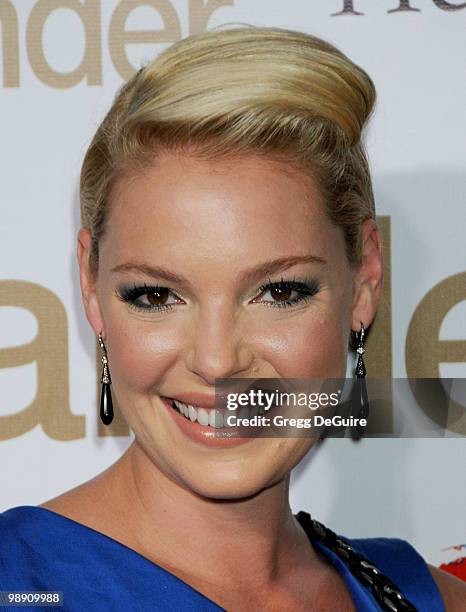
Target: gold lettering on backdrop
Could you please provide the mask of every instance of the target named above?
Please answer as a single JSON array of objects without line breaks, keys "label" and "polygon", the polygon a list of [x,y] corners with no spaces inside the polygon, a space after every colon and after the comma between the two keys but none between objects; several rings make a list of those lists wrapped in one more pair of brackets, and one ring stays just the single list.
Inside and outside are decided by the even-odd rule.
[{"label": "gold lettering on backdrop", "polygon": [[440,425],[458,433],[466,433],[466,405],[460,405],[452,399],[440,380],[439,363],[466,363],[466,340],[439,340],[439,332],[443,319],[453,307],[466,299],[466,271],[448,277],[433,287],[424,297],[415,310],[408,329],[405,352],[406,366],[408,378],[425,377],[433,380],[420,385],[411,387],[418,403],[430,418]]},{"label": "gold lettering on backdrop", "polygon": [[[126,80],[130,78],[136,70],[129,61],[125,49],[125,44],[136,43],[171,43],[181,38],[181,27],[177,12],[168,0],[122,0],[117,6],[112,16],[109,28],[109,50],[112,61],[116,69],[122,78]],[[160,14],[164,24],[164,28],[160,30],[125,30],[126,19],[132,11],[140,6],[150,6]]]},{"label": "gold lettering on backdrop", "polygon": [[[96,413],[98,434],[100,437],[113,436],[129,436],[129,428],[120,411],[117,400],[114,393],[112,393],[112,400],[114,412],[114,417],[112,423],[107,426],[103,424],[100,418],[100,401],[102,384],[101,386],[102,365],[101,356],[101,350],[97,340],[96,341],[96,358],[97,380],[97,400]],[[111,372],[111,363],[109,367]]]},{"label": "gold lettering on backdrop", "polygon": [[189,5],[189,34],[196,34],[204,31],[208,29],[208,23],[211,16],[218,8],[229,6],[234,6],[234,0],[190,0]]},{"label": "gold lettering on backdrop", "polygon": [[[54,88],[62,89],[71,87],[79,83],[85,78],[88,85],[102,85],[102,60],[101,37],[100,6],[99,0],[85,0],[81,2],[77,0],[39,0],[32,8],[26,31],[26,44],[29,61],[34,72],[43,83]],[[48,17],[55,10],[65,8],[71,10],[78,14],[83,24],[85,33],[84,50],[83,58],[79,66],[67,73],[58,72],[51,68],[45,56],[43,42],[43,30]]]},{"label": "gold lettering on backdrop", "polygon": [[14,7],[9,0],[3,0],[0,4],[0,16],[2,31],[3,77],[3,82],[5,87],[19,87],[20,80],[19,57],[18,22],[18,17]]},{"label": "gold lettering on backdrop", "polygon": [[30,282],[9,280],[0,282],[0,306],[20,307],[29,311],[35,316],[38,326],[37,336],[31,341],[23,345],[0,349],[0,368],[10,368],[36,362],[37,366],[37,392],[31,404],[15,414],[0,417],[0,440],[4,440],[22,435],[40,424],[45,432],[51,439],[66,441],[85,437],[85,416],[71,413],[69,406],[69,373],[67,327],[67,316],[63,305],[57,296],[45,287]]},{"label": "gold lettering on backdrop", "polygon": [[[34,5],[31,0],[32,7],[26,26],[26,39],[27,53],[32,69],[40,80],[48,86],[59,88],[72,87],[86,78],[87,85],[102,85],[101,10],[102,0],[38,0]],[[136,69],[130,64],[125,51],[125,45],[133,43],[173,43],[181,38],[180,18],[177,12],[175,0],[112,0],[115,7],[111,20],[109,31],[109,52],[116,69],[124,80],[129,79]],[[68,73],[57,72],[50,67],[44,55],[42,36],[45,22],[52,11],[67,8],[75,12],[80,18],[84,26],[85,33],[85,52],[81,64],[74,70]],[[3,71],[3,86],[8,87],[20,87],[20,63],[18,15],[13,0],[0,0],[0,17],[2,29]],[[208,29],[210,18],[214,12],[221,8],[234,6],[234,0],[188,0],[189,22],[189,34],[198,33]],[[125,31],[126,19],[131,11],[139,6],[149,6],[158,11],[164,21],[164,28],[160,30],[143,30]],[[330,16],[362,16],[366,14],[357,10],[359,3],[354,0],[342,0],[342,9]],[[453,2],[446,0],[432,0],[434,5],[443,11],[454,12],[466,9],[466,2]],[[387,14],[402,13],[421,13],[421,9],[411,6],[411,0],[397,0],[398,7],[387,10]]]}]

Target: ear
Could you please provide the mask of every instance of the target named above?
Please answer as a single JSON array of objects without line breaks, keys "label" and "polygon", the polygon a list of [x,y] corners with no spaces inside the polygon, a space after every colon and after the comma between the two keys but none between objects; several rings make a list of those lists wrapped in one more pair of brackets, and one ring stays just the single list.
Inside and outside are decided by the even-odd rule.
[{"label": "ear", "polygon": [[363,246],[362,251],[362,261],[355,274],[354,281],[353,306],[352,317],[352,329],[359,332],[362,322],[366,330],[370,326],[375,316],[381,298],[383,278],[383,263],[381,237],[375,219],[367,219],[362,225],[361,229]]},{"label": "ear", "polygon": [[88,320],[97,336],[100,332],[105,338],[105,326],[97,294],[96,283],[97,279],[91,273],[89,265],[89,259],[92,241],[90,233],[87,228],[81,228],[78,233],[77,246],[77,256],[79,265],[80,283],[84,309]]}]

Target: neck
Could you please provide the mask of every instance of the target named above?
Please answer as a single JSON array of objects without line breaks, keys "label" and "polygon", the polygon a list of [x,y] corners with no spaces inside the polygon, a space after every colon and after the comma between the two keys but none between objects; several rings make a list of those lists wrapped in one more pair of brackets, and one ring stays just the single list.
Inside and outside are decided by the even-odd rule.
[{"label": "neck", "polygon": [[121,522],[116,528],[133,540],[126,543],[154,562],[192,583],[218,584],[222,582],[225,587],[244,584],[247,576],[248,586],[255,588],[279,583],[296,565],[309,564],[315,555],[304,532],[293,515],[289,503],[289,473],[285,478],[252,496],[240,499],[213,499],[200,496],[175,482],[160,470],[136,441],[107,474],[108,502],[120,510],[112,520]]}]

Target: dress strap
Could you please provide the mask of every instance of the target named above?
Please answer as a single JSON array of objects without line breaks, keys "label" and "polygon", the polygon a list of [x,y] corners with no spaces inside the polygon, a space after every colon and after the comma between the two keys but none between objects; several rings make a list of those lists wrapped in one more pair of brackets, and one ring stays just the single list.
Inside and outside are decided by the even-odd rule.
[{"label": "dress strap", "polygon": [[374,565],[371,561],[358,551],[345,540],[319,522],[311,518],[310,514],[301,510],[296,516],[311,541],[317,540],[337,555],[345,564],[353,576],[364,586],[369,587],[382,610],[389,612],[416,612],[417,608],[402,593],[395,584]]}]

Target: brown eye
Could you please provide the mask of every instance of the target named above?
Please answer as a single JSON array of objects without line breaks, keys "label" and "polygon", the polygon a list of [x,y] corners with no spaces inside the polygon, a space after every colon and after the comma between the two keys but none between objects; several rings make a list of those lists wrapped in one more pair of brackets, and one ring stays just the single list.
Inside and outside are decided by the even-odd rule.
[{"label": "brown eye", "polygon": [[171,310],[176,305],[185,303],[174,294],[172,290],[166,287],[156,286],[149,286],[144,283],[143,285],[135,285],[131,287],[121,287],[116,289],[115,293],[117,298],[128,304],[131,309],[149,312],[159,312]]},{"label": "brown eye", "polygon": [[[261,303],[265,304],[270,307],[275,307],[286,308],[310,301],[314,295],[320,291],[320,283],[314,279],[310,279],[306,281],[301,281],[296,279],[290,280],[283,279],[279,282],[273,282],[269,279],[268,283],[261,286],[260,289],[261,293],[259,297]],[[252,301],[256,302],[257,299]]]},{"label": "brown eye", "polygon": [[294,289],[278,287],[275,287],[270,289],[270,294],[274,300],[278,301],[278,302],[282,301],[286,301],[289,300],[291,295]]},{"label": "brown eye", "polygon": [[169,295],[169,290],[166,288],[160,288],[162,289],[153,290],[146,293],[147,300],[151,305],[156,306],[164,305],[166,302]]}]

